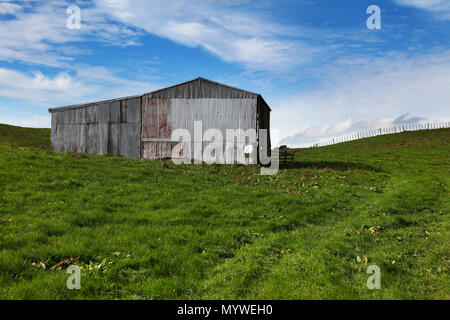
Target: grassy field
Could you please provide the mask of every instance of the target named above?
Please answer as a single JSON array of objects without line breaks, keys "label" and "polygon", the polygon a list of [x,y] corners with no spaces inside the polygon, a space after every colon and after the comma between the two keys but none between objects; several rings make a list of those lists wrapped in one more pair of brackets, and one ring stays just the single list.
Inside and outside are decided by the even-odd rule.
[{"label": "grassy field", "polygon": [[[449,188],[450,130],[419,131],[382,136],[320,148],[296,150],[296,162],[273,176],[260,176],[257,166],[227,166],[175,165],[170,162],[133,160],[119,157],[50,152],[48,130],[26,129],[1,125],[0,133],[0,298],[7,299],[340,299],[449,299]],[[77,264],[82,269],[81,290],[68,290],[66,267]],[[368,266],[374,264],[381,268],[381,290],[369,290],[366,285]]]}]

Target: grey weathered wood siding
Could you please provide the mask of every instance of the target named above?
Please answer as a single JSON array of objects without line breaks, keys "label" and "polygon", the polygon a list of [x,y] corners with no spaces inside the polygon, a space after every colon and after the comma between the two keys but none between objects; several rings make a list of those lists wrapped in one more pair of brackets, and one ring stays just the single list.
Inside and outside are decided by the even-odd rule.
[{"label": "grey weathered wood siding", "polygon": [[56,110],[51,111],[52,118],[51,139],[52,149],[56,151],[62,151],[85,152],[95,154],[113,154],[136,158],[140,158],[140,138],[141,114],[140,97],[93,104],[81,105],[75,108]]}]

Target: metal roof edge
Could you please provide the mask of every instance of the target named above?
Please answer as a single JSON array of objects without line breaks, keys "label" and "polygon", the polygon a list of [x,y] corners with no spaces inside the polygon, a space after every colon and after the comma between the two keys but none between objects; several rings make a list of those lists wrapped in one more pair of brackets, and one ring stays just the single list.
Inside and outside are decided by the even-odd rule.
[{"label": "metal roof edge", "polygon": [[51,113],[56,112],[63,111],[85,107],[93,106],[98,104],[105,103],[114,102],[123,100],[127,99],[140,98],[144,95],[134,95],[132,96],[128,96],[124,97],[98,101],[86,103],[76,104],[53,108],[49,108],[48,111]]},{"label": "metal roof edge", "polygon": [[214,81],[202,77],[199,77],[183,82],[167,87],[163,88],[153,91],[138,95],[128,96],[124,97],[98,101],[94,102],[85,103],[70,105],[48,109],[49,113],[51,113],[73,109],[91,106],[103,103],[113,102],[127,99],[138,98],[142,98],[143,96],[152,94],[156,93],[172,88],[192,82],[197,81],[205,81],[216,85],[221,86],[254,95],[261,98],[266,104],[271,112],[271,110],[267,103],[264,99],[261,94],[256,93],[227,85]]}]

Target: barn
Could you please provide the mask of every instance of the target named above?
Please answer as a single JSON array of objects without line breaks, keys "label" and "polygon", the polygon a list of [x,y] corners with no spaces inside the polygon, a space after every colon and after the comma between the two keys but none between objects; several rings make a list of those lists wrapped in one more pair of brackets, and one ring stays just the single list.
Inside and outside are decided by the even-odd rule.
[{"label": "barn", "polygon": [[[193,80],[141,95],[48,109],[51,114],[51,146],[54,151],[67,151],[96,154],[109,154],[141,159],[167,159],[171,157],[173,148],[179,143],[180,139],[172,139],[172,133],[177,129],[186,129],[194,135],[194,123],[202,122],[201,131],[205,132],[212,128],[220,130],[225,138],[227,129],[256,130],[256,149],[260,148],[261,140],[261,129],[266,129],[268,134],[267,143],[270,151],[270,114],[271,110],[260,94],[232,87],[199,77]],[[190,146],[191,158],[195,159],[194,147]],[[203,149],[209,141],[201,141]],[[245,142],[236,140],[236,144]]]}]

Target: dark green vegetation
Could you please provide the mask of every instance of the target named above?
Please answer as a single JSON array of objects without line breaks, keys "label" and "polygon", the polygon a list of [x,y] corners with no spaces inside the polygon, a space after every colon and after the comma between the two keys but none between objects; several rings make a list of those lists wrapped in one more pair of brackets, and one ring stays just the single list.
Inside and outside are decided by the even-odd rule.
[{"label": "dark green vegetation", "polygon": [[14,126],[0,124],[0,145],[8,145],[13,149],[17,147],[43,148],[50,149],[50,129],[45,129],[25,128]]},{"label": "dark green vegetation", "polygon": [[[258,166],[175,166],[170,162],[130,160],[118,157],[52,152],[48,149],[48,131],[2,126],[0,134],[0,298],[51,299],[97,298],[114,299],[220,298],[281,299],[327,298],[348,299],[449,299],[449,158],[450,130],[421,131],[376,137],[322,148],[296,150],[296,162],[273,176],[260,177]],[[66,269],[71,263],[82,267],[81,290],[68,290]],[[381,290],[368,290],[366,268],[373,263],[381,268]]]}]

